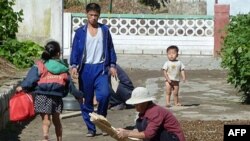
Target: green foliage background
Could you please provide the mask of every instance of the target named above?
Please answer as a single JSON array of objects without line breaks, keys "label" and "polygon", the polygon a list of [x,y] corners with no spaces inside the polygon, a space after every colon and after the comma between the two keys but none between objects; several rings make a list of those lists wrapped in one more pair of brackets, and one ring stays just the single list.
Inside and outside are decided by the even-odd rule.
[{"label": "green foliage background", "polygon": [[18,31],[18,23],[23,21],[22,20],[23,12],[21,9],[19,12],[15,12],[12,7],[12,6],[16,5],[14,0],[0,0],[0,18],[1,16],[0,25],[0,57],[2,57],[6,59],[15,65],[16,67],[21,68],[27,68],[33,65],[34,61],[34,59],[40,57],[40,56],[42,52],[43,48],[37,44],[31,41],[25,41],[21,42],[16,39],[16,34]]},{"label": "green foliage background", "polygon": [[6,59],[19,68],[26,68],[30,67],[34,64],[34,60],[41,56],[43,49],[42,47],[32,41],[26,41],[20,42],[15,39],[7,39],[7,41],[1,46],[0,51],[0,56]]},{"label": "green foliage background", "polygon": [[5,40],[9,38],[13,38],[12,39],[16,38],[16,32],[18,32],[18,22],[22,22],[22,20],[23,20],[21,16],[23,15],[23,11],[21,9],[19,12],[15,12],[12,7],[15,3],[15,1],[13,0],[0,0],[0,18],[1,16],[0,25],[0,41],[3,42],[1,41]]},{"label": "green foliage background", "polygon": [[242,99],[244,103],[250,103],[250,13],[248,14],[241,14],[232,17],[229,25],[227,28],[227,35],[224,41],[224,44],[222,50],[222,67],[228,69],[228,82],[232,84],[237,88],[239,88],[239,90],[242,94]]}]

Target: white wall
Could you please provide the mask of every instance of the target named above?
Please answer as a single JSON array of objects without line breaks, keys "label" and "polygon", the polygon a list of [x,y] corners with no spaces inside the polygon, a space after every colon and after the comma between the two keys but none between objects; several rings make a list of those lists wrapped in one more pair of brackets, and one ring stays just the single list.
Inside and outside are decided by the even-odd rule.
[{"label": "white wall", "polygon": [[49,39],[54,39],[61,43],[62,43],[62,15],[63,1],[61,0],[16,0],[16,3],[14,7],[13,7],[15,11],[20,11],[18,10],[23,9],[23,16],[24,20],[20,23],[19,24],[19,31],[17,35],[19,39],[29,40],[28,39],[38,42],[42,45]]},{"label": "white wall", "polygon": [[[218,4],[230,4],[230,15],[236,15],[240,13],[242,14],[246,14],[250,12],[250,0],[218,0]],[[214,6],[215,0],[207,0],[207,14],[210,15],[214,15]]]},{"label": "white wall", "polygon": [[[201,16],[193,16],[193,18],[187,18],[187,16],[179,17],[181,16],[174,16],[170,18],[166,17],[162,17],[162,15],[154,15],[154,18],[148,18],[153,15],[147,15],[133,14],[134,18],[130,15],[121,14],[112,16],[103,14],[99,20],[100,23],[104,23],[110,25],[109,29],[112,35],[114,46],[117,53],[126,54],[164,54],[167,47],[171,45],[177,45],[180,50],[180,54],[191,55],[213,55],[214,45],[214,39],[213,35],[214,21],[210,16],[203,16],[203,20]],[[76,29],[81,26],[86,19],[85,15],[80,16],[73,13],[64,13],[64,54],[65,58],[69,57],[70,53],[70,48],[72,44],[72,39],[75,33],[70,29]],[[73,28],[68,28],[71,26]]]}]

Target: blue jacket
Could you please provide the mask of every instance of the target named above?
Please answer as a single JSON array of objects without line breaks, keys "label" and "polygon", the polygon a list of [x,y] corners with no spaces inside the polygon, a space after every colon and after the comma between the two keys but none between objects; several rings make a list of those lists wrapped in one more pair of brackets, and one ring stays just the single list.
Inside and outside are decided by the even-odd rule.
[{"label": "blue jacket", "polygon": [[53,82],[55,83],[45,83],[39,84],[38,81],[40,80],[41,74],[39,71],[38,67],[36,64],[33,66],[32,66],[24,80],[22,81],[21,86],[25,91],[30,91],[35,94],[51,95],[63,97],[67,96],[68,93],[70,93],[76,97],[78,98],[82,98],[84,97],[83,93],[76,89],[76,88],[69,73],[68,73],[68,69],[61,61],[52,59],[47,61],[44,64],[48,71],[56,75],[61,73],[65,73],[68,74],[66,80],[64,81],[66,82],[65,85],[63,85],[59,83]]},{"label": "blue jacket", "polygon": [[[84,54],[86,46],[87,30],[87,26],[88,26],[87,24],[81,27],[76,30],[75,35],[73,41],[72,50],[70,58],[70,65],[74,67],[78,67],[78,71],[80,71],[84,62],[84,58],[85,58]],[[102,30],[103,36],[103,48],[104,68],[114,66],[116,65],[116,61],[117,59],[111,35],[109,31],[109,29],[106,25],[99,23],[98,23]]]}]

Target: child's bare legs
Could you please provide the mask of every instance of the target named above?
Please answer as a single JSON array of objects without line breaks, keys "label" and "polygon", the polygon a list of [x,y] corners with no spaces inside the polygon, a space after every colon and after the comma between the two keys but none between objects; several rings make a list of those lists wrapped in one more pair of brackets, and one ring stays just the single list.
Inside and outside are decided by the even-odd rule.
[{"label": "child's bare legs", "polygon": [[170,99],[172,91],[172,86],[168,83],[170,82],[165,82],[166,84],[166,106],[169,107],[170,105]]},{"label": "child's bare legs", "polygon": [[57,141],[62,141],[62,127],[60,117],[60,113],[54,113],[52,116],[52,121],[55,127],[55,132],[57,137]]},{"label": "child's bare legs", "polygon": [[43,131],[44,141],[48,141],[49,130],[51,123],[50,115],[48,114],[42,113],[41,115],[40,113],[42,120],[42,127]]},{"label": "child's bare legs", "polygon": [[178,81],[174,81],[172,82],[173,86],[173,90],[174,100],[174,105],[177,106],[181,106],[179,99],[179,95],[178,97],[179,91],[179,82]]}]

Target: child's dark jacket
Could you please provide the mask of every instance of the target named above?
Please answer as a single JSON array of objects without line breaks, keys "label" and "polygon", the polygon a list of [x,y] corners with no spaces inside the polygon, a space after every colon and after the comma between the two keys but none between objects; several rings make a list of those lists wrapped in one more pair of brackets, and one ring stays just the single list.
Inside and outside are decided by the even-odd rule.
[{"label": "child's dark jacket", "polygon": [[43,72],[39,72],[41,71],[41,67],[40,65],[38,69],[38,64],[42,62],[41,61],[36,63],[29,71],[26,77],[22,83],[21,82],[21,86],[24,90],[31,91],[35,94],[51,95],[63,97],[67,96],[68,93],[70,93],[76,97],[79,98],[83,98],[84,96],[82,92],[76,89],[76,88],[69,73],[68,72],[68,67],[66,67],[64,63],[63,63],[59,60],[51,59],[47,61],[45,61],[43,67],[49,72],[54,75],[66,74],[65,84],[60,83],[58,82],[38,83],[39,82]]}]

